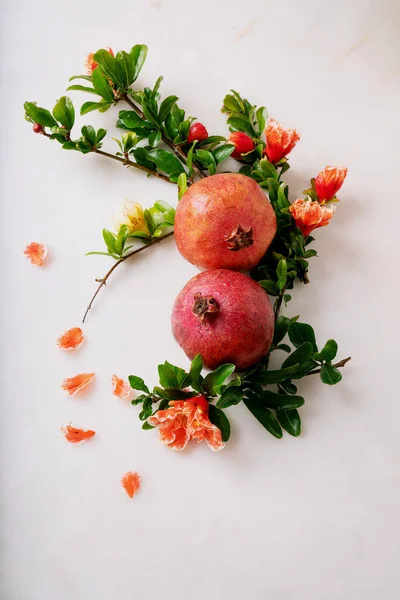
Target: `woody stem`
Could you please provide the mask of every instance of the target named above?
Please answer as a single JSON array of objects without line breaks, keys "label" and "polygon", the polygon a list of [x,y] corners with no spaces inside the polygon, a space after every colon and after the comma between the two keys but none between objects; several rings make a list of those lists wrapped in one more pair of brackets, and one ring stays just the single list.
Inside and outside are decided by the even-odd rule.
[{"label": "woody stem", "polygon": [[155,245],[161,241],[170,237],[174,235],[174,231],[172,231],[158,238],[153,239],[151,242],[136,249],[124,256],[123,256],[117,260],[105,275],[105,276],[96,280],[99,284],[85,311],[82,321],[84,323],[88,314],[91,309],[94,302],[101,289],[105,286],[109,278],[117,267],[124,262],[129,258],[141,252],[150,247]]}]

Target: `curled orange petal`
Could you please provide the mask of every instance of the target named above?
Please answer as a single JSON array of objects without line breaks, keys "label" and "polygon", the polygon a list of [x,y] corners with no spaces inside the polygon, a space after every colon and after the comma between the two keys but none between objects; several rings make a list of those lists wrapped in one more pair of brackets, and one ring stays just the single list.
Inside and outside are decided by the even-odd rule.
[{"label": "curled orange petal", "polygon": [[67,441],[71,443],[78,443],[89,439],[93,437],[96,433],[96,432],[92,430],[86,430],[74,427],[72,424],[66,424],[61,429]]},{"label": "curled orange petal", "polygon": [[62,385],[62,389],[72,396],[86,388],[93,380],[96,374],[92,373],[82,373],[84,374],[79,374],[71,378],[67,378],[63,380]]},{"label": "curled orange petal", "polygon": [[82,329],[78,327],[70,329],[66,331],[58,338],[57,343],[57,347],[67,350],[74,350],[79,348],[82,344],[84,340]]},{"label": "curled orange petal", "polygon": [[112,382],[113,394],[118,397],[122,399],[126,399],[129,395],[131,389],[129,384],[125,381],[114,374],[113,376],[112,374]]},{"label": "curled orange petal", "polygon": [[140,475],[136,472],[128,472],[122,477],[121,482],[122,486],[131,499],[138,490],[139,490],[140,486]]},{"label": "curled orange petal", "polygon": [[38,266],[42,266],[45,259],[48,253],[48,250],[46,246],[40,243],[33,242],[25,247],[24,252],[25,256],[30,260],[31,264]]}]

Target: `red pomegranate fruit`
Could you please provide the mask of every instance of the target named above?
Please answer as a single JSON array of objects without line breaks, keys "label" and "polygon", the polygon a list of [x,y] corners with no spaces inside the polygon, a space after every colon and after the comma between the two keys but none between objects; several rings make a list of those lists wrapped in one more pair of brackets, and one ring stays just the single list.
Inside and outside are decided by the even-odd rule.
[{"label": "red pomegranate fruit", "polygon": [[172,315],[172,328],[174,336],[190,360],[197,354],[201,354],[205,366],[213,369],[224,363],[234,363],[238,369],[244,369],[256,363],[267,353],[272,341],[274,329],[274,315],[269,298],[260,285],[246,275],[236,272],[223,269],[215,269],[199,273],[187,283],[178,295],[174,304]]},{"label": "red pomegranate fruit", "polygon": [[202,269],[224,268],[242,271],[249,271],[259,263],[276,234],[276,219],[274,211],[264,192],[252,178],[239,174],[229,173],[210,176],[203,179],[190,186],[183,196],[178,205],[175,218],[175,237],[178,249],[184,258]]}]

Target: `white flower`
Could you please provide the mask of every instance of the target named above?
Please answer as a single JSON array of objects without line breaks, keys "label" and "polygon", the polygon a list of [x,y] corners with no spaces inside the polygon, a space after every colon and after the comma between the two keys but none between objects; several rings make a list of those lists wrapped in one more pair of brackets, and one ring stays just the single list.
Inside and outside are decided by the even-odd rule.
[{"label": "white flower", "polygon": [[126,225],[128,229],[128,235],[138,231],[144,232],[149,235],[150,233],[144,217],[143,207],[138,202],[131,202],[126,199],[117,213],[115,214],[113,219],[116,232],[118,233],[121,225]]}]

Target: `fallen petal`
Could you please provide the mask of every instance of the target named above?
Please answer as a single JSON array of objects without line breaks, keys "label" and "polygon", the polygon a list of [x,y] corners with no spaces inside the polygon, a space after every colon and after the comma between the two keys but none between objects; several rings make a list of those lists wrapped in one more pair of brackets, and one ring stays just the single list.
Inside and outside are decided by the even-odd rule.
[{"label": "fallen petal", "polygon": [[57,347],[67,350],[74,350],[79,348],[82,344],[84,340],[82,329],[78,327],[76,327],[68,330],[63,333],[63,335],[58,338],[57,343]]},{"label": "fallen petal", "polygon": [[128,472],[122,477],[121,482],[122,486],[131,499],[138,490],[139,490],[140,486],[140,475],[136,472]]},{"label": "fallen petal", "polygon": [[95,373],[85,373],[83,374],[79,374],[71,378],[67,378],[63,380],[62,385],[62,389],[67,392],[68,395],[72,396],[83,390],[85,388],[92,382],[95,376]]},{"label": "fallen petal", "polygon": [[45,259],[48,253],[48,250],[46,246],[40,243],[33,242],[25,247],[24,252],[25,256],[30,260],[31,264],[38,266],[42,266]]},{"label": "fallen petal", "polygon": [[74,427],[72,424],[66,424],[61,429],[67,441],[71,443],[79,443],[83,441],[87,440],[93,437],[97,433],[92,430],[86,430]]},{"label": "fallen petal", "polygon": [[113,376],[112,374],[112,382],[113,394],[118,397],[122,399],[126,399],[129,396],[131,388],[129,384],[125,381],[114,374]]}]

